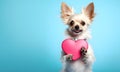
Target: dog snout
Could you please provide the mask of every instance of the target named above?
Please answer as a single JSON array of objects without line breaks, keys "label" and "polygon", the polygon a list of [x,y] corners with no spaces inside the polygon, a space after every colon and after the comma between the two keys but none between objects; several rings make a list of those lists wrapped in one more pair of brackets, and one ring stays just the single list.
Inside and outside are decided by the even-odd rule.
[{"label": "dog snout", "polygon": [[76,30],[79,30],[79,26],[77,24],[75,27]]}]

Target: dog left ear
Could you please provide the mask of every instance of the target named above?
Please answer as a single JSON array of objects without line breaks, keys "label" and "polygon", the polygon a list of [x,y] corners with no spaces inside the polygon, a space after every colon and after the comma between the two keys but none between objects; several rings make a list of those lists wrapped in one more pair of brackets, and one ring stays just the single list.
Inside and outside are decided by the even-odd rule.
[{"label": "dog left ear", "polygon": [[85,13],[89,18],[91,21],[93,19],[95,15],[94,10],[94,3],[93,2],[89,4],[84,10]]}]

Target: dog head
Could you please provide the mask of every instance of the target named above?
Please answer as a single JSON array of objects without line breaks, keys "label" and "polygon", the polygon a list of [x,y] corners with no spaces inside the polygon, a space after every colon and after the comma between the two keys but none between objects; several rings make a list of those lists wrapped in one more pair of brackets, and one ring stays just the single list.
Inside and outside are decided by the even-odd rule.
[{"label": "dog head", "polygon": [[70,36],[74,37],[80,35],[85,32],[88,28],[88,27],[93,20],[94,16],[95,16],[94,9],[94,5],[95,4],[91,3],[86,7],[82,9],[82,13],[78,14],[75,14],[73,9],[64,3],[62,3],[61,6],[61,18],[63,19],[64,23],[68,25],[68,27],[67,31]]}]

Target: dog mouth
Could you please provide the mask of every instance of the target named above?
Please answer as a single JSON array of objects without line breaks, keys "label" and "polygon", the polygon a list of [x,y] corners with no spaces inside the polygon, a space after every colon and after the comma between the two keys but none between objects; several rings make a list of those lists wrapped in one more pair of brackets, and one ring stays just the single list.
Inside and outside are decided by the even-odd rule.
[{"label": "dog mouth", "polygon": [[81,34],[83,31],[82,29],[76,30],[77,29],[72,29],[68,28],[67,31],[70,36],[75,37]]},{"label": "dog mouth", "polygon": [[84,30],[77,30],[73,29],[72,32],[76,33],[80,33]]}]

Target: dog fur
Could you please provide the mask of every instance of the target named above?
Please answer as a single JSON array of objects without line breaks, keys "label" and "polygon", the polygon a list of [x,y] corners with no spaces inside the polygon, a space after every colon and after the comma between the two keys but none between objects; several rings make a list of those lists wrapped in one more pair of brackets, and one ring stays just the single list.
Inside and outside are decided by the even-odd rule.
[{"label": "dog fur", "polygon": [[[86,7],[82,9],[82,13],[78,14],[75,14],[73,8],[69,7],[68,5],[63,2],[61,5],[61,17],[63,21],[67,26],[68,24],[68,29],[67,27],[66,32],[69,36],[71,38],[75,40],[80,39],[84,39],[86,40],[90,38],[91,37],[90,32],[88,28],[91,24],[91,22],[92,22],[95,15],[94,10],[94,5],[95,4],[91,3]],[[92,72],[92,65],[95,59],[95,57],[93,51],[93,50],[89,44],[87,52],[83,47],[83,55],[80,59],[76,60],[75,61],[71,60],[72,56],[71,54],[67,55],[62,51],[61,56],[61,60],[63,64],[63,67],[61,72]]]}]

